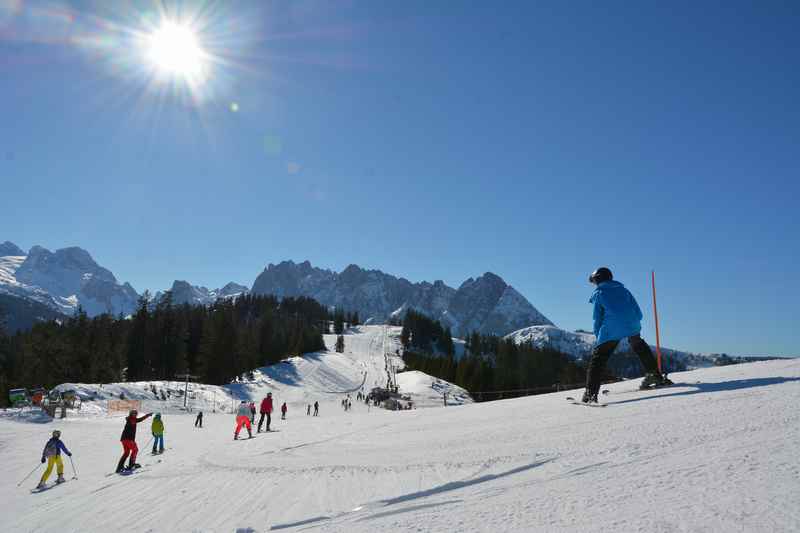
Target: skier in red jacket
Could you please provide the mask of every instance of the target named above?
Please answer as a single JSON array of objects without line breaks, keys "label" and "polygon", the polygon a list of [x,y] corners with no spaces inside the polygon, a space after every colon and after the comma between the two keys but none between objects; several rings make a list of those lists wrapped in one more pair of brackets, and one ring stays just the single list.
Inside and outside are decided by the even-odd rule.
[{"label": "skier in red jacket", "polygon": [[[138,448],[136,444],[136,424],[150,417],[153,413],[149,413],[141,417],[137,417],[138,413],[137,410],[131,410],[126,420],[126,423],[120,439],[124,450],[124,452],[117,466],[116,473],[126,470],[130,471],[141,466],[135,461],[138,453]],[[130,454],[130,459],[127,468],[123,465]]]},{"label": "skier in red jacket", "polygon": [[273,404],[272,395],[270,391],[262,401],[260,405],[260,418],[257,431],[260,432],[266,415],[266,431],[270,431],[271,418],[271,414],[273,410]]},{"label": "skier in red jacket", "polygon": [[286,418],[287,406],[288,405],[284,402],[281,407],[282,419],[283,420],[287,419]]}]

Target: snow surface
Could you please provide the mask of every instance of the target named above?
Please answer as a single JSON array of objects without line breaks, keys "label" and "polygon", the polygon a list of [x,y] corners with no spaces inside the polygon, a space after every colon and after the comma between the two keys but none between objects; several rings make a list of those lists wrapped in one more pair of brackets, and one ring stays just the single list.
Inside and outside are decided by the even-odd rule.
[{"label": "snow surface", "polygon": [[[338,407],[339,395],[322,400],[319,418],[290,408],[287,421],[273,417],[274,433],[260,434],[253,440],[233,441],[233,416],[206,413],[204,429],[194,429],[192,414],[165,414],[167,453],[154,457],[142,450],[143,470],[129,477],[108,476],[121,452],[119,418],[83,417],[43,423],[44,417],[0,416],[0,531],[181,531],[224,532],[305,531],[344,532],[407,531],[644,531],[800,531],[800,360],[794,359],[703,369],[671,375],[677,385],[668,389],[639,392],[636,381],[610,384],[604,410],[569,405],[562,393],[454,407],[391,412],[354,402],[350,413]],[[16,484],[37,464],[43,445],[54,428],[61,428],[63,441],[73,453],[78,479],[38,494],[29,494],[41,469],[18,488]],[[368,328],[345,341],[367,347],[374,358],[378,333]],[[143,449],[149,437],[149,420],[139,428],[138,443]],[[66,459],[67,479],[74,472]],[[328,378],[303,376],[323,383]],[[369,368],[381,365],[360,360]]]}]

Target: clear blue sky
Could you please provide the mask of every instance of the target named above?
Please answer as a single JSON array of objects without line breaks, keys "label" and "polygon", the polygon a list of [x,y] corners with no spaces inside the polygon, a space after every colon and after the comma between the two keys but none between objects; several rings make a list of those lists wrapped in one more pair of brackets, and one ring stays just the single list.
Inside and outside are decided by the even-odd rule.
[{"label": "clear blue sky", "polygon": [[[681,349],[749,354],[797,354],[800,166],[800,10],[798,2],[472,2],[388,1],[208,2],[204,10],[165,1],[170,17],[196,21],[200,44],[214,60],[201,84],[157,78],[133,39],[158,24],[157,2],[0,0],[0,240],[52,248],[78,244],[138,290],[167,288],[175,278],[216,288],[231,280],[250,285],[267,263],[292,259],[339,270],[351,262],[415,280],[442,279],[453,286],[489,270],[502,276],[559,326],[570,329],[591,327],[588,275],[596,266],[609,265],[649,311],[649,272],[657,272],[664,345]],[[649,315],[643,333],[655,341]]]}]

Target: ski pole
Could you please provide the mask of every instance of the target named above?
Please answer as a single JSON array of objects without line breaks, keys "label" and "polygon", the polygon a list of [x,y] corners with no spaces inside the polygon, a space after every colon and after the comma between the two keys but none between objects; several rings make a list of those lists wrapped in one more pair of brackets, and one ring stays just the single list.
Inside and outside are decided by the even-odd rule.
[{"label": "ski pole", "polygon": [[17,486],[18,487],[30,477],[39,467],[38,463],[37,466],[18,483]]},{"label": "ski pole", "polygon": [[652,286],[653,300],[653,309],[655,322],[656,340],[657,364],[658,369],[659,373],[662,373],[662,359],[660,347],[660,337],[658,315],[656,301],[655,275],[654,270],[651,273]]},{"label": "ski pole", "polygon": [[73,479],[78,479],[78,478],[76,470],[72,456],[69,456],[70,461],[73,471]]}]

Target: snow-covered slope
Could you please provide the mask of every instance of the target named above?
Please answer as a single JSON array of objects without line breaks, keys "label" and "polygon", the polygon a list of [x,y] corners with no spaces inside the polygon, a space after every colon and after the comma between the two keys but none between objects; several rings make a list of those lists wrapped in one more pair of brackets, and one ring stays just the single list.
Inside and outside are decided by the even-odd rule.
[{"label": "snow-covered slope", "polygon": [[[286,401],[292,411],[302,410],[316,401],[324,402],[341,399],[349,394],[354,401],[357,391],[369,392],[373,387],[386,387],[388,378],[396,375],[400,394],[408,397],[417,408],[442,406],[442,392],[448,392],[449,404],[463,404],[473,402],[467,392],[457,386],[419,372],[399,372],[405,367],[402,359],[398,354],[400,328],[388,326],[359,326],[345,332],[345,352],[323,351],[290,358],[278,364],[253,370],[252,374],[233,384],[222,386],[190,383],[187,407],[191,410],[230,412],[240,400],[259,402],[269,391],[282,402]],[[79,416],[106,416],[107,400],[124,398],[144,401],[145,408],[171,413],[184,413],[184,383],[177,381],[155,381],[106,384],[92,384],[68,383],[58,386],[58,390],[75,390],[84,402]],[[336,335],[324,335],[326,345],[332,348],[336,341]],[[170,395],[166,401],[160,400],[161,391]]]},{"label": "snow-covered slope", "polygon": [[[562,393],[448,408],[390,412],[356,404],[347,414],[337,407],[338,397],[323,404],[318,418],[290,409],[287,421],[274,420],[276,432],[258,435],[254,440],[232,441],[233,416],[207,413],[203,430],[193,428],[193,415],[164,415],[167,453],[154,457],[142,449],[142,470],[130,477],[107,476],[120,456],[120,418],[70,419],[48,423],[22,423],[0,416],[0,531],[99,531],[136,532],[243,531],[398,532],[479,531],[492,532],[727,531],[790,532],[800,530],[800,409],[800,360],[784,360],[697,370],[673,375],[675,388],[640,392],[626,382],[610,385],[604,409],[568,405]],[[61,428],[63,440],[73,453],[78,480],[66,460],[67,483],[39,494],[28,493],[41,469],[19,487],[15,486],[37,465],[45,441],[53,428]],[[149,420],[139,429],[138,442],[143,448],[149,437]]]},{"label": "snow-covered slope", "polygon": [[[553,326],[533,326],[518,330],[506,336],[519,344],[528,343],[540,348],[549,347],[572,356],[578,360],[587,358],[591,353],[596,338],[592,333],[566,331]],[[696,354],[661,347],[661,352],[665,358],[679,361],[689,368],[699,368],[714,365],[714,359]],[[618,351],[626,351],[631,350],[626,339],[619,344]]]},{"label": "snow-covered slope", "polygon": [[552,323],[500,277],[488,272],[476,279],[470,278],[456,290],[439,281],[415,283],[375,270],[365,270],[355,265],[350,265],[340,273],[313,267],[308,261],[298,264],[291,261],[285,261],[277,265],[270,264],[256,279],[252,288],[253,294],[273,294],[277,296],[306,296],[314,298],[322,304],[359,312],[360,318],[365,321],[381,322],[403,313],[406,309],[413,308],[451,327],[455,334],[465,334],[476,331],[503,335],[527,325]]},{"label": "snow-covered slope", "polygon": [[[65,248],[52,252],[40,246],[34,246],[27,255],[8,255],[0,257],[0,292],[14,296],[34,300],[64,314],[71,314],[80,306],[91,316],[104,313],[129,315],[135,308],[138,295],[129,283],[119,284],[111,272],[97,264],[88,252],[78,247]],[[19,248],[7,241],[3,246],[4,251],[18,252]]]}]

